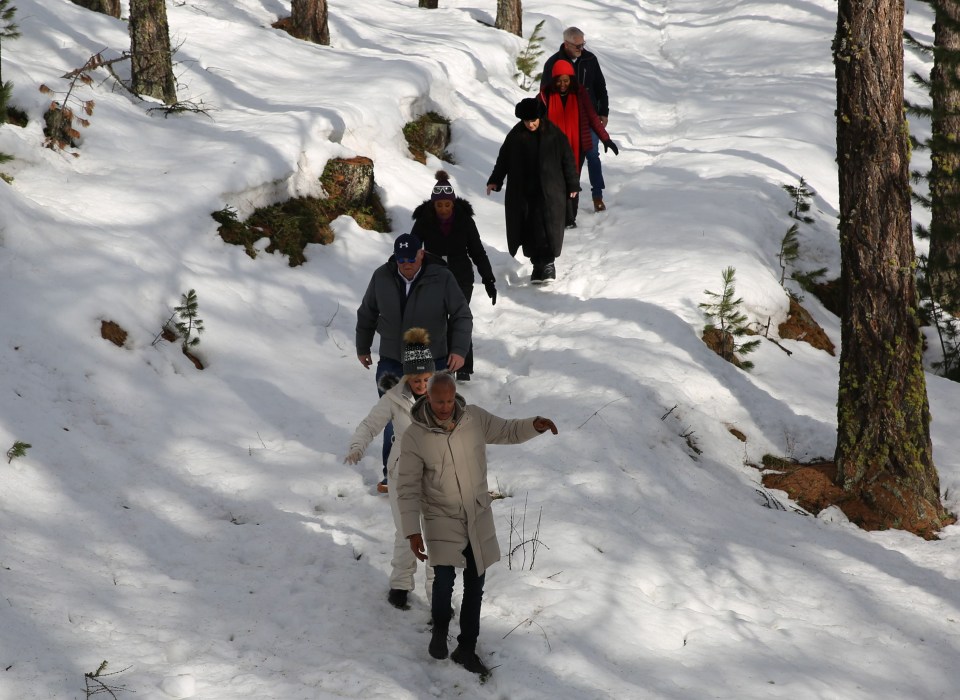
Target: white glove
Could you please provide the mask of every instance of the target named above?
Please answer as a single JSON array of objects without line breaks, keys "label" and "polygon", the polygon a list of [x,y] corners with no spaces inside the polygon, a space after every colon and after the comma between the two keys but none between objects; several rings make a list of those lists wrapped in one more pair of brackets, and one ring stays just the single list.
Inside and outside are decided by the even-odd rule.
[{"label": "white glove", "polygon": [[363,456],[363,451],[359,449],[355,449],[348,453],[344,459],[344,463],[353,465],[359,462]]}]

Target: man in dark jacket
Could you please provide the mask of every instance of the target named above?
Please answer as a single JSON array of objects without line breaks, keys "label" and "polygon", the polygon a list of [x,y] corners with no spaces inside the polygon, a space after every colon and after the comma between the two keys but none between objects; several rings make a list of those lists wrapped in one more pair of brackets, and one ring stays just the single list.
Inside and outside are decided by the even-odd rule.
[{"label": "man in dark jacket", "polygon": [[[402,354],[404,333],[411,327],[426,328],[431,339],[431,350],[437,370],[448,369],[455,372],[461,368],[471,344],[472,316],[468,303],[453,275],[442,261],[426,254],[419,239],[406,232],[395,240],[393,257],[374,271],[357,312],[356,349],[359,362],[368,370],[373,364],[371,349],[375,333],[380,335],[379,359],[375,373],[379,394],[384,395],[379,381],[387,374],[403,376]],[[393,435],[392,422],[384,431],[383,462],[385,470]],[[387,491],[385,478],[379,491]],[[448,347],[448,322],[452,328]]]},{"label": "man in dark jacket", "polygon": [[[578,27],[568,27],[563,34],[563,43],[557,53],[549,57],[545,64],[541,81],[541,89],[548,87],[553,80],[552,73],[553,66],[556,61],[562,59],[570,61],[575,69],[577,82],[585,88],[604,128],[608,125],[609,107],[606,83],[596,55],[585,49],[585,40],[583,32]],[[594,132],[592,148],[586,152],[587,167],[595,211],[604,211],[606,207],[603,201],[602,193],[605,186],[598,148],[600,141]]]}]

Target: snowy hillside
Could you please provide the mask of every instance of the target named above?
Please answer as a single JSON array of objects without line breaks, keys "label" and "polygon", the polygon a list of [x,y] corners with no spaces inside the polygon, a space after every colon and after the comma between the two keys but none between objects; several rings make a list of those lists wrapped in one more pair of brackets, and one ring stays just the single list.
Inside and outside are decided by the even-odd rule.
[{"label": "snowy hillside", "polygon": [[[704,289],[719,290],[722,270],[732,265],[750,319],[775,328],[789,308],[776,258],[791,202],[780,186],[804,179],[816,190],[815,223],[801,228],[801,265],[838,272],[833,70],[829,48],[836,22],[834,0],[525,0],[525,32],[542,19],[551,54],[565,26],[578,25],[602,63],[611,96],[610,133],[621,153],[603,155],[608,211],[594,215],[583,196],[578,230],[568,231],[555,285],[531,288],[527,261],[507,254],[501,194],[485,195],[485,184],[522,92],[512,74],[523,40],[491,28],[495,2],[441,0],[441,10],[419,10],[416,0],[330,2],[331,47],[303,43],[269,26],[291,8],[279,0],[195,0],[167,3],[181,99],[203,104],[210,113],[163,116],[121,90],[102,72],[82,96],[97,103],[76,158],[43,148],[41,82],[62,91],[64,75],[101,50],[113,57],[128,48],[127,24],[61,0],[15,0],[21,38],[2,43],[2,73],[30,124],[0,126],[0,151],[16,157],[0,169],[15,179],[0,189],[0,447],[29,442],[26,455],[0,464],[0,700],[85,698],[84,676],[105,661],[117,699],[523,698],[680,700],[954,698],[960,694],[960,540],[953,525],[934,543],[900,532],[865,533],[831,511],[815,518],[768,508],[754,467],[765,454],[805,459],[834,453],[837,359],[802,342],[762,343],[749,375],[722,360],[702,343]],[[427,654],[429,611],[419,589],[406,612],[386,603],[393,530],[387,499],[377,494],[378,442],[356,467],[342,464],[349,436],[377,399],[373,374],[358,363],[353,342],[357,305],[373,269],[386,260],[442,164],[475,211],[501,294],[495,307],[478,291],[473,302],[477,373],[461,394],[502,417],[549,416],[561,430],[517,447],[490,447],[491,478],[508,497],[495,503],[501,546],[506,551],[511,523],[541,521],[536,561],[506,558],[488,572],[479,651],[495,673],[487,683]],[[395,234],[370,233],[342,216],[332,245],[308,247],[306,264],[292,269],[280,255],[250,256],[219,239],[211,213],[231,205],[242,215],[287,196],[320,193],[318,178],[330,157],[370,157]],[[930,375],[934,453],[948,509],[960,510],[958,386]],[[454,164],[410,159],[401,127],[429,109],[452,119]],[[197,351],[207,368],[199,372],[173,343],[151,343],[188,289],[195,289],[206,330]],[[838,321],[808,295],[804,303],[838,345]],[[99,337],[102,320],[114,320],[131,334],[122,349]],[[929,38],[930,16],[910,2],[909,29]]]}]

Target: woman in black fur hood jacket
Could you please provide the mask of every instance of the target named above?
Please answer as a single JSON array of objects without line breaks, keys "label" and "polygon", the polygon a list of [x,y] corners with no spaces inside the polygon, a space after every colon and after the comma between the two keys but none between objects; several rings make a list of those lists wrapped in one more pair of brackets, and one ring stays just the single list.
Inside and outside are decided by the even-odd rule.
[{"label": "woman in black fur hood jacket", "polygon": [[[472,205],[466,200],[456,196],[447,173],[442,170],[436,172],[437,180],[430,198],[421,203],[413,212],[414,225],[411,232],[421,240],[426,251],[444,259],[469,303],[471,299],[475,279],[473,269],[475,265],[492,304],[496,304],[497,294],[494,274],[475,222]],[[468,381],[473,371],[473,350],[472,345],[464,365],[457,373],[457,380]]]}]

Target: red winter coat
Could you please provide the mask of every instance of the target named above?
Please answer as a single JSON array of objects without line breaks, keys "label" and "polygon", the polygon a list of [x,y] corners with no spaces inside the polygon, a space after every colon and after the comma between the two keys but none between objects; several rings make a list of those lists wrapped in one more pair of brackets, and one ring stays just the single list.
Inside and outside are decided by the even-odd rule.
[{"label": "red winter coat", "polygon": [[[582,166],[586,153],[593,145],[591,130],[600,136],[601,143],[610,139],[608,133],[600,121],[587,91],[583,86],[575,82],[571,82],[567,95],[567,104],[572,99],[576,99],[579,110],[579,153],[569,134],[567,135],[576,156],[578,174]],[[549,110],[551,96],[559,93],[552,84],[541,90],[540,99]],[[557,124],[559,128],[563,129],[563,124]]]}]

